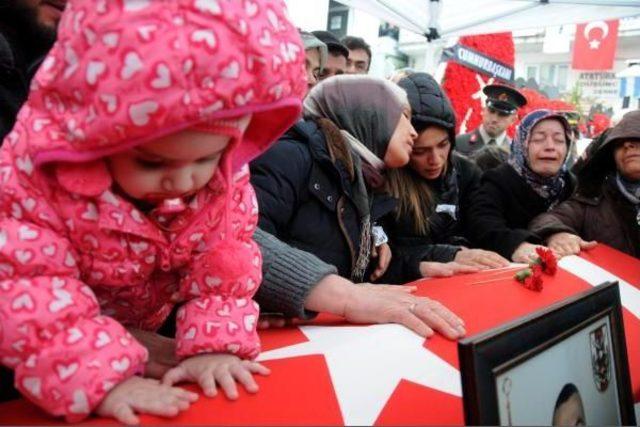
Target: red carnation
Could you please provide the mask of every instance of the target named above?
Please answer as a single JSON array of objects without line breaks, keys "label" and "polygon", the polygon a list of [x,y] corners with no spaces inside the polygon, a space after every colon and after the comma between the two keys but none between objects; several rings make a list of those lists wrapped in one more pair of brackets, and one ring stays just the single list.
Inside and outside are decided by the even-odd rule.
[{"label": "red carnation", "polygon": [[537,246],[536,251],[539,257],[535,264],[541,266],[542,272],[552,276],[556,274],[557,270],[557,260],[555,256],[551,250]]},{"label": "red carnation", "polygon": [[542,267],[538,264],[534,264],[529,268],[524,269],[517,272],[514,278],[521,283],[522,283],[525,288],[538,292],[542,291],[543,287]]}]

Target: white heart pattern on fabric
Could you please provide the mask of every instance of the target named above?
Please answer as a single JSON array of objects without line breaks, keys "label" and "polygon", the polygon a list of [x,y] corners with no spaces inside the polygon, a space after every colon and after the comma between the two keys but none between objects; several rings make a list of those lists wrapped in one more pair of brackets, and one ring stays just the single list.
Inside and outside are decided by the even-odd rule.
[{"label": "white heart pattern on fabric", "polygon": [[18,232],[18,236],[19,240],[24,241],[30,241],[37,240],[39,236],[39,232],[36,230],[31,229],[27,226],[26,225],[22,225],[21,227],[20,225]]},{"label": "white heart pattern on fabric", "polygon": [[153,101],[147,101],[131,105],[129,108],[129,115],[132,121],[135,125],[140,127],[145,126],[150,123],[150,116],[157,112],[159,108],[158,102]]},{"label": "white heart pattern on fabric", "polygon": [[52,257],[56,254],[57,249],[55,244],[52,243],[52,244],[42,247],[42,253],[47,256]]},{"label": "white heart pattern on fabric", "polygon": [[70,252],[67,252],[66,257],[65,255],[64,265],[71,268],[76,266],[76,262],[74,258]]},{"label": "white heart pattern on fabric", "polygon": [[106,332],[104,331],[100,331],[97,336],[97,338],[95,342],[94,341],[94,345],[96,349],[100,349],[106,346],[112,342],[111,336]]},{"label": "white heart pattern on fabric", "polygon": [[11,167],[9,166],[5,166],[0,168],[0,176],[2,177],[2,181],[3,183],[7,183],[9,180],[11,176]]},{"label": "white heart pattern on fabric", "polygon": [[157,31],[157,26],[155,25],[146,25],[138,28],[138,33],[143,40],[143,41],[148,42],[152,39],[152,36],[155,31]]},{"label": "white heart pattern on fabric", "polygon": [[12,217],[16,219],[21,219],[22,217],[22,209],[19,204],[15,203],[12,203]]},{"label": "white heart pattern on fabric", "polygon": [[237,94],[234,99],[235,103],[239,106],[243,106],[245,105],[253,99],[254,95],[253,89],[249,89],[245,94]]},{"label": "white heart pattern on fabric", "polygon": [[88,84],[92,86],[96,84],[99,78],[106,70],[106,66],[103,62],[99,61],[90,61],[87,67],[86,74],[86,79]]},{"label": "white heart pattern on fabric", "polygon": [[16,260],[20,263],[24,265],[28,263],[32,260],[33,256],[33,252],[30,250],[16,250],[15,253]]},{"label": "white heart pattern on fabric", "polygon": [[4,230],[0,230],[0,249],[1,249],[6,245],[7,241],[7,232]]},{"label": "white heart pattern on fabric", "polygon": [[151,86],[156,89],[161,89],[170,88],[172,81],[170,71],[166,64],[159,64],[156,68],[156,73],[157,77],[151,82]]},{"label": "white heart pattern on fabric", "polygon": [[151,0],[124,0],[124,10],[126,11],[133,12],[141,10],[147,7],[151,4]]},{"label": "white heart pattern on fabric", "polygon": [[106,104],[106,109],[108,113],[115,113],[117,110],[118,103],[117,101],[117,97],[113,95],[103,94],[100,97],[101,101]]},{"label": "white heart pattern on fabric", "polygon": [[96,205],[92,203],[88,203],[85,211],[81,216],[81,218],[86,220],[89,221],[93,221],[93,222],[97,221],[99,217]]},{"label": "white heart pattern on fabric", "polygon": [[41,391],[41,379],[36,377],[25,377],[22,381],[23,387],[33,396],[37,398],[42,398]]},{"label": "white heart pattern on fabric", "polygon": [[130,214],[132,219],[136,222],[140,224],[141,224],[145,221],[144,220],[139,210],[135,209],[133,209]]},{"label": "white heart pattern on fabric", "polygon": [[231,343],[226,346],[227,351],[233,354],[235,354],[240,350],[240,346],[239,344]]},{"label": "white heart pattern on fabric", "polygon": [[112,360],[110,364],[111,368],[116,372],[121,373],[125,372],[129,369],[130,365],[130,359],[126,356],[125,356],[120,359]]},{"label": "white heart pattern on fabric", "polygon": [[52,313],[56,313],[60,311],[73,304],[73,300],[70,293],[64,290],[60,289],[54,289],[53,294],[56,299],[49,304],[49,311]]},{"label": "white heart pattern on fabric", "polygon": [[66,343],[69,344],[74,344],[79,341],[84,337],[84,335],[80,329],[73,327],[75,328],[70,328],[67,332],[67,336]]},{"label": "white heart pattern on fabric", "polygon": [[68,64],[64,71],[63,76],[64,79],[67,79],[72,76],[79,67],[79,60],[76,52],[67,44],[65,51],[65,62]]},{"label": "white heart pattern on fabric", "polygon": [[37,356],[34,354],[33,354],[29,356],[29,357],[25,362],[25,366],[30,369],[34,369],[36,367],[37,363]]},{"label": "white heart pattern on fabric", "polygon": [[26,340],[20,340],[13,342],[11,346],[13,349],[19,353],[25,352],[24,351],[24,347],[26,344]]},{"label": "white heart pattern on fabric", "polygon": [[239,298],[235,300],[236,306],[236,307],[241,308],[246,307],[248,302],[246,298]]},{"label": "white heart pattern on fabric", "polygon": [[278,17],[275,12],[271,9],[267,9],[267,19],[268,19],[270,23],[276,31],[279,30],[280,26],[280,22]]},{"label": "white heart pattern on fabric", "polygon": [[191,326],[185,333],[184,335],[184,339],[187,340],[193,340],[195,337],[197,332],[195,326]]},{"label": "white heart pattern on fabric", "polygon": [[104,44],[108,47],[113,48],[117,47],[119,43],[119,33],[115,33],[111,32],[113,33],[107,33],[103,35],[102,40]]},{"label": "white heart pattern on fabric", "polygon": [[52,287],[55,289],[61,289],[65,287],[66,285],[66,281],[63,279],[58,278],[60,277],[53,277],[52,280]]},{"label": "white heart pattern on fabric", "polygon": [[205,277],[205,282],[206,286],[210,288],[214,288],[219,286],[222,284],[222,280],[218,277],[208,276]]},{"label": "white heart pattern on fabric", "polygon": [[268,29],[264,29],[263,33],[260,39],[259,38],[259,43],[263,46],[268,47],[272,45],[272,42],[271,33]]},{"label": "white heart pattern on fabric", "polygon": [[17,169],[27,174],[27,175],[31,175],[34,169],[33,164],[30,157],[26,156],[27,157],[20,157],[16,159],[16,165]]},{"label": "white heart pattern on fabric", "polygon": [[210,304],[210,300],[208,299],[204,299],[200,300],[197,300],[194,304],[202,310],[206,310],[209,308]]},{"label": "white heart pattern on fabric", "polygon": [[191,41],[197,44],[204,42],[209,48],[213,50],[217,47],[217,39],[215,33],[211,30],[197,30],[192,33],[191,37]]},{"label": "white heart pattern on fabric", "polygon": [[121,78],[125,80],[129,80],[138,72],[142,70],[144,66],[139,56],[136,52],[129,52],[125,57],[125,62],[120,74]]},{"label": "white heart pattern on fabric", "polygon": [[245,10],[248,16],[251,18],[255,17],[258,13],[259,9],[258,5],[255,2],[248,0],[246,1],[245,2]]},{"label": "white heart pattern on fabric", "polygon": [[243,320],[244,322],[245,331],[248,332],[253,332],[255,327],[256,320],[256,316],[253,314],[249,314],[251,315],[245,315]]},{"label": "white heart pattern on fabric", "polygon": [[35,119],[33,123],[32,129],[36,132],[41,132],[44,128],[46,126],[50,124],[52,122],[48,119]]},{"label": "white heart pattern on fabric", "polygon": [[73,376],[77,372],[79,365],[76,361],[67,365],[61,364],[57,364],[55,368],[58,376],[62,382]]},{"label": "white heart pattern on fabric", "polygon": [[219,4],[217,0],[195,0],[195,7],[202,12],[207,12],[213,15],[218,15],[222,12]]},{"label": "white heart pattern on fabric", "polygon": [[32,212],[33,210],[37,204],[36,200],[32,198],[27,198],[22,201],[21,200],[21,204],[28,212]]},{"label": "white heart pattern on fabric", "polygon": [[220,75],[224,78],[229,79],[236,79],[239,77],[240,73],[240,65],[237,61],[233,61],[225,67],[222,71]]},{"label": "white heart pattern on fabric", "polygon": [[149,247],[148,243],[143,241],[142,242],[132,243],[129,244],[131,248],[136,255],[140,255],[142,252],[146,251]]},{"label": "white heart pattern on fabric", "polygon": [[73,394],[73,403],[69,407],[69,412],[77,414],[85,414],[89,413],[89,404],[85,392],[81,390],[75,390]]},{"label": "white heart pattern on fabric", "polygon": [[235,322],[231,321],[229,321],[227,325],[227,331],[232,335],[234,335],[239,328],[239,327]]},{"label": "white heart pattern on fabric", "polygon": [[217,315],[221,317],[229,317],[231,312],[230,313],[230,308],[228,304],[224,303],[223,308],[216,311]]}]

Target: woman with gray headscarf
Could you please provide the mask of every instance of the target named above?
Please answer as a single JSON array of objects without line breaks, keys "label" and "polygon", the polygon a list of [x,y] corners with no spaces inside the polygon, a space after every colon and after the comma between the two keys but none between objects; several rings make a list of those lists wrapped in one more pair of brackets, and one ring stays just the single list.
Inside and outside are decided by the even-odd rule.
[{"label": "woman with gray headscarf", "polygon": [[[370,259],[376,256],[374,222],[394,208],[396,201],[380,192],[385,184],[384,169],[401,167],[407,163],[416,134],[410,122],[410,108],[404,91],[388,81],[366,76],[338,76],[322,82],[311,90],[304,103],[304,119],[297,124],[273,147],[251,165],[252,182],[257,192],[260,214],[259,226],[286,243],[314,254],[327,263],[335,265],[342,276],[357,282],[369,281],[377,266]],[[389,257],[381,257],[375,277],[383,271]]]}]

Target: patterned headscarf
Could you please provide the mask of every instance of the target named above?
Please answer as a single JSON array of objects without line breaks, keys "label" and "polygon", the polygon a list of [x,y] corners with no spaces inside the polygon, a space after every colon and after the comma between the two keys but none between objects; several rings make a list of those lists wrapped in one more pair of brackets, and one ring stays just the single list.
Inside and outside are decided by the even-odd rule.
[{"label": "patterned headscarf", "polygon": [[[520,176],[522,176],[530,187],[538,194],[553,205],[566,186],[569,180],[566,161],[570,152],[571,136],[569,124],[563,116],[550,110],[535,110],[524,117],[517,129],[517,133],[511,147],[511,154],[508,162]],[[565,130],[565,136],[568,147],[565,162],[556,175],[549,177],[542,176],[531,170],[529,162],[529,152],[528,147],[531,134],[535,126],[542,121],[547,119],[551,119],[559,121]]]}]

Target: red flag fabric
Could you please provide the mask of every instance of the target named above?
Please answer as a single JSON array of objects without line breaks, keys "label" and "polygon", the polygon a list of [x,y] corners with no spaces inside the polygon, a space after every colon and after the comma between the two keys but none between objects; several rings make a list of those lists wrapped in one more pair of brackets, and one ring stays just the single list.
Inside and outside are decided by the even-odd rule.
[{"label": "red flag fabric", "polygon": [[581,24],[577,26],[573,52],[573,57],[572,68],[582,70],[610,70],[613,68],[618,36],[619,20],[610,20],[608,21],[594,21],[589,23]]},{"label": "red flag fabric", "polygon": [[[235,426],[268,425],[460,425],[464,423],[457,344],[438,335],[425,340],[403,328],[392,325],[357,326],[345,324],[338,318],[322,316],[311,325],[261,331],[264,363],[273,371],[268,377],[255,377],[261,390],[253,396],[239,387],[240,399],[231,402],[220,394],[213,398],[201,397],[190,409],[175,418],[141,417],[142,425],[230,425]],[[513,269],[490,271],[441,279],[431,279],[418,282],[417,294],[439,300],[465,319],[469,337],[548,306],[605,281],[616,280],[620,282],[624,325],[632,386],[636,408],[640,409],[640,304],[640,260],[600,245],[575,257],[568,257],[560,261],[557,275],[546,277],[543,292],[531,292],[513,281]],[[0,404],[0,425],[65,425],[64,420],[50,418],[24,399]],[[118,425],[115,421],[95,417],[85,420],[85,425]],[[190,390],[197,391],[197,386],[188,386]]]}]

